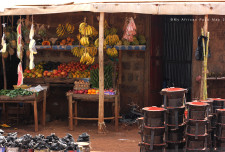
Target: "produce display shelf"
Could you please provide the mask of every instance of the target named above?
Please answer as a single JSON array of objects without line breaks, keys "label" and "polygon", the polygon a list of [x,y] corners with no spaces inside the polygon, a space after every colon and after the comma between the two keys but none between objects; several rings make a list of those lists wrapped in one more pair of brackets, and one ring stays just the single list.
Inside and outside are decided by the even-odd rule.
[{"label": "produce display shelf", "polygon": [[225,80],[225,77],[210,77],[208,78],[206,79],[208,80]]},{"label": "produce display shelf", "polygon": [[24,83],[27,84],[48,84],[46,83],[53,84],[73,84],[74,82],[75,81],[82,80],[86,81],[90,79],[86,78],[51,78],[43,77],[41,78],[24,78]]},{"label": "produce display shelf", "polygon": [[[79,47],[79,45],[56,45],[48,46],[36,45],[36,49],[41,50],[41,49],[45,50],[43,49],[52,50],[60,50],[69,51],[73,48],[75,47]],[[122,45],[118,46],[116,46],[114,47],[118,50],[136,50],[145,51],[146,49],[146,45],[130,45],[128,46]]]}]

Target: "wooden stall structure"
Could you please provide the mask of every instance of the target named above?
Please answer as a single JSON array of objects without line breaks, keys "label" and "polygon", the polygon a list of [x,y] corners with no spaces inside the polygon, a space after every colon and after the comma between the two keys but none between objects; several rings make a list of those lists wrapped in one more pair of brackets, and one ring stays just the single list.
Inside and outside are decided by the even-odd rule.
[{"label": "wooden stall structure", "polygon": [[[0,95],[0,103],[6,104],[7,103],[18,103],[31,104],[33,107],[34,114],[35,132],[39,131],[38,130],[38,115],[37,104],[40,103],[42,104],[42,119],[41,123],[45,128],[46,112],[46,101],[47,91],[46,89],[37,93],[33,93],[32,95],[28,96],[18,96],[13,98],[6,96]],[[3,112],[5,118],[6,116],[6,110],[4,105],[3,107]]]},{"label": "wooden stall structure", "polygon": [[[24,1],[15,1],[14,3],[10,3],[6,6],[2,5],[0,10],[3,10],[0,13],[1,16],[8,15],[20,15],[43,14],[47,14],[60,13],[85,11],[96,12],[100,13],[99,32],[100,30],[99,39],[100,43],[99,52],[99,62],[100,68],[99,72],[100,78],[99,84],[100,88],[99,97],[99,116],[98,120],[99,128],[99,132],[102,132],[104,129],[104,90],[103,86],[104,81],[103,72],[103,43],[104,39],[103,37],[104,23],[103,25],[104,17],[104,13],[136,13],[158,15],[206,15],[204,14],[213,15],[225,15],[223,9],[225,5],[224,0],[210,1],[212,0],[185,0],[187,1],[177,0],[172,1],[166,0],[151,0],[147,1],[141,0],[142,1],[129,0],[125,0],[121,1],[117,0],[112,1],[104,0],[106,1],[94,0],[96,1],[89,0],[83,1],[79,0],[75,1],[69,0],[63,2],[53,1],[55,2],[43,1]],[[144,84],[146,88],[145,100],[149,100],[149,91],[151,71],[148,71],[146,75],[146,83]],[[146,62],[146,70],[150,65],[150,58]],[[147,52],[145,56],[149,56],[149,52]]]}]

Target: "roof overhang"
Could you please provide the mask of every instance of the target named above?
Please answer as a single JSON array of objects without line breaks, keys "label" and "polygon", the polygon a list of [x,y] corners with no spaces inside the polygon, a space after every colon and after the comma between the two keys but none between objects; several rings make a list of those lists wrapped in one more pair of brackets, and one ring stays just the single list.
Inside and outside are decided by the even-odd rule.
[{"label": "roof overhang", "polygon": [[26,1],[21,1],[17,0],[16,2],[8,3],[5,5],[0,6],[0,16],[7,15],[20,15],[43,14],[49,14],[58,13],[75,12],[86,11],[95,12],[118,13],[136,13],[147,14],[170,15],[203,15],[207,14],[212,15],[225,15],[225,10],[224,12],[225,5],[225,1],[221,0],[213,1],[206,0],[202,1],[189,0],[183,1],[177,0],[171,1],[167,0],[151,1],[147,1],[125,0],[121,1],[115,0],[110,1],[108,0],[101,1],[79,0],[74,1],[70,0],[66,0],[60,3],[58,0],[53,0],[55,1],[49,0],[50,1],[39,0],[38,2]]}]

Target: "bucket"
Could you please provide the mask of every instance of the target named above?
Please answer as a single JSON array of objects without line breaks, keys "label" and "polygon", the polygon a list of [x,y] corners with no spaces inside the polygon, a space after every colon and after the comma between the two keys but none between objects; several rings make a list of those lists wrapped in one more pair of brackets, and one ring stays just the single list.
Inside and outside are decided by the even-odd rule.
[{"label": "bucket", "polygon": [[195,135],[186,134],[186,139],[187,145],[186,143],[186,148],[190,150],[200,150],[209,148],[209,142],[208,144],[209,138],[210,138],[208,134],[202,136],[198,136],[197,140]]},{"label": "bucket", "polygon": [[216,109],[217,119],[217,123],[225,124],[225,109]]},{"label": "bucket", "polygon": [[193,134],[197,137],[199,135],[205,135],[207,133],[208,127],[208,121],[206,120],[192,120],[190,119],[187,123],[187,130],[186,130],[188,134]]},{"label": "bucket", "polygon": [[164,140],[165,127],[150,127],[144,126],[143,131],[143,140],[145,143],[152,144],[162,144]]},{"label": "bucket", "polygon": [[6,150],[6,152],[19,152],[19,147],[7,147]]},{"label": "bucket", "polygon": [[166,151],[169,152],[180,152],[184,151],[185,146],[186,142],[184,141],[180,141],[182,142],[167,142],[167,146]]},{"label": "bucket", "polygon": [[162,91],[160,92],[164,97],[164,106],[165,108],[170,107],[179,107],[184,106],[186,101],[185,102],[186,98],[185,100],[185,94],[187,91],[187,89],[180,88],[176,88],[173,87],[169,88],[162,89]]},{"label": "bucket", "polygon": [[224,151],[225,151],[225,139],[223,138],[215,137],[216,141],[215,139],[215,150]]},{"label": "bucket", "polygon": [[179,128],[177,127],[181,124],[183,124],[184,120],[184,112],[185,108],[184,106],[182,107],[172,108],[168,108],[167,111],[166,116],[167,114],[166,119],[166,124],[169,125],[176,125],[177,130]]},{"label": "bucket", "polygon": [[208,118],[208,114],[209,104],[202,102],[193,102],[186,104],[186,105],[188,109],[188,114],[187,119],[190,120],[188,119],[201,120],[205,120],[203,119]]},{"label": "bucket", "polygon": [[209,114],[212,114],[213,112],[213,101],[207,100],[200,100],[198,101],[203,102],[209,104],[209,108],[208,111],[209,109]]},{"label": "bucket", "polygon": [[150,127],[163,127],[165,125],[164,122],[164,117],[166,109],[157,107],[146,107],[142,109],[144,114],[144,125]]},{"label": "bucket", "polygon": [[183,141],[184,139],[186,124],[184,123],[180,125],[179,125],[177,129],[176,126],[167,126],[168,130],[167,131],[167,135],[166,133],[167,137],[167,142],[171,142],[172,143],[176,142],[177,143]]},{"label": "bucket", "polygon": [[90,152],[90,143],[86,142],[77,142],[79,150],[79,152]]}]

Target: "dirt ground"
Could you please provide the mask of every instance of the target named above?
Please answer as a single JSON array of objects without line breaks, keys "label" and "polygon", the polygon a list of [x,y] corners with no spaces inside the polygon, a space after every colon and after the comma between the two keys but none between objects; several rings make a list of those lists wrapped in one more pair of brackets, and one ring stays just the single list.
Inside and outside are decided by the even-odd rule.
[{"label": "dirt ground", "polygon": [[12,126],[11,128],[3,129],[5,133],[6,134],[10,132],[17,132],[19,137],[25,134],[29,134],[33,135],[42,134],[46,136],[52,134],[50,133],[55,133],[58,137],[63,137],[68,133],[72,134],[75,140],[77,139],[79,135],[85,132],[87,132],[90,136],[90,141],[91,151],[94,152],[138,152],[139,150],[138,144],[141,139],[138,133],[137,125],[131,126],[120,125],[119,130],[120,131],[116,132],[115,133],[113,123],[106,123],[107,129],[107,133],[103,134],[98,134],[97,129],[97,122],[95,121],[84,122],[84,121],[79,122],[77,127],[75,127],[74,131],[69,131],[67,121],[53,121],[55,122],[50,122],[46,123],[46,127],[44,129],[40,124],[39,127],[39,132],[34,132],[34,126],[32,125],[22,125],[16,127],[18,128],[14,128],[17,126]]}]

